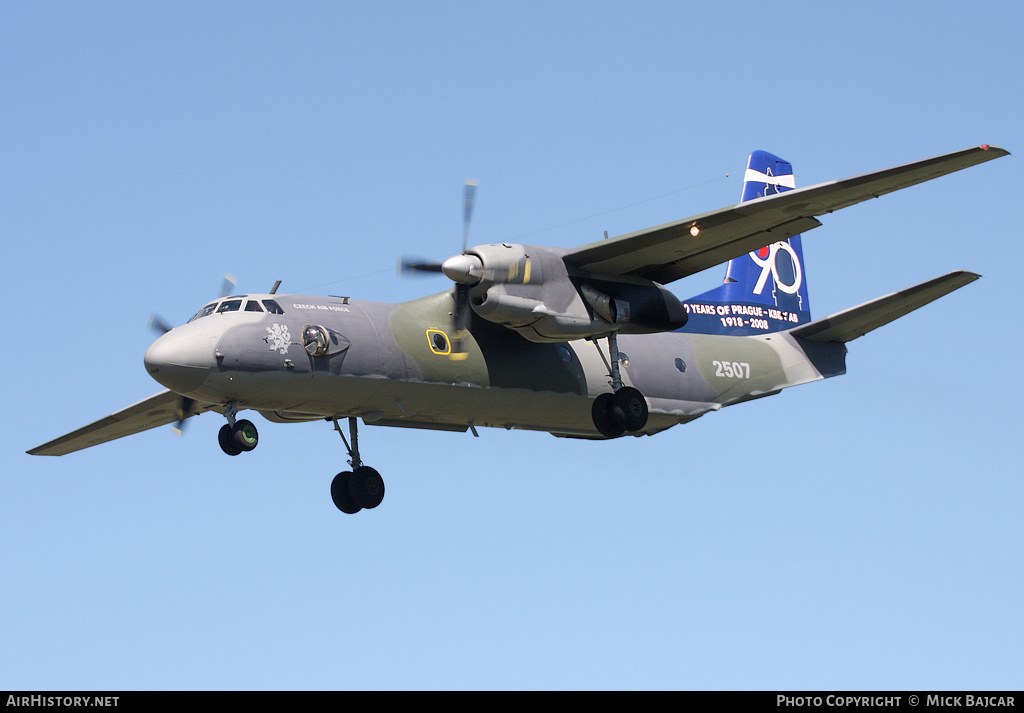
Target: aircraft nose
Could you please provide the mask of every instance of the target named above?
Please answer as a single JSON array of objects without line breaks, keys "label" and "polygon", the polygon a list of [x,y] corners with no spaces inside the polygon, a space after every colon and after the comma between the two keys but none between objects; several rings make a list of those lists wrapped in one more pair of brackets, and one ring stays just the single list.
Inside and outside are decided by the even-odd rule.
[{"label": "aircraft nose", "polygon": [[214,356],[210,338],[203,333],[177,334],[173,330],[158,338],[148,349],[144,358],[146,369],[153,378],[166,387],[178,393],[187,393],[193,391],[203,384],[214,365]]}]

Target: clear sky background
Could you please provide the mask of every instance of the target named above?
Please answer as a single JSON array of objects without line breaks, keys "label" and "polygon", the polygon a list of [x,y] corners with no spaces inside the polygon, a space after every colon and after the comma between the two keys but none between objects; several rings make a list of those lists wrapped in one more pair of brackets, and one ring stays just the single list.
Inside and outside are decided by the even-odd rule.
[{"label": "clear sky background", "polygon": [[[1020,274],[1023,16],[1020,2],[869,2],[490,2],[3,2],[0,6],[0,235],[5,292],[0,499],[0,689],[670,688],[676,689],[1020,689],[1024,667]],[[220,415],[192,418],[182,439],[166,427],[60,458],[29,457],[24,451],[162,390],[142,367],[152,311],[180,324],[218,293],[224,272],[238,276],[238,292],[280,290],[397,302],[449,288],[444,278],[400,279],[394,265],[401,254],[443,258],[460,250],[462,182],[480,180],[471,241],[573,246],[737,203],[748,153],[762,148],[790,160],[803,187],[986,143],[1017,154],[827,216],[804,243],[813,314],[818,318],[957,268],[979,271],[985,278],[850,345],[847,375],[718,412],[656,436],[596,443],[487,429],[472,435],[363,427],[362,454],[387,480],[383,506],[348,518],[329,499],[330,478],[345,467],[345,448],[329,424],[273,425],[254,415],[262,436],[257,451],[230,459],[217,446]],[[684,299],[720,283],[724,266],[670,285]]]}]

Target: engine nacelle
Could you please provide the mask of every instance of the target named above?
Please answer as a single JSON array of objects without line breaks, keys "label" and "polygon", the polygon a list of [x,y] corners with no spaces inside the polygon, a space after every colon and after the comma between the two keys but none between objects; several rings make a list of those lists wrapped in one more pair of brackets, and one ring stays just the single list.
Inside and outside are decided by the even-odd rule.
[{"label": "engine nacelle", "polygon": [[470,290],[470,303],[474,312],[481,318],[514,329],[527,339],[537,342],[554,342],[595,337],[613,332],[630,333],[651,333],[677,329],[686,323],[687,313],[677,298],[662,286],[649,280],[578,274],[570,275],[562,257],[564,249],[506,244],[475,246],[466,253],[480,260],[479,267],[473,265],[471,274],[480,279]]},{"label": "engine nacelle", "polygon": [[634,334],[672,331],[685,325],[689,314],[676,296],[662,285],[646,280],[629,281],[623,280],[611,280],[592,277],[588,278],[574,278],[581,294],[596,314],[603,320],[618,326],[621,333]]},{"label": "engine nacelle", "polygon": [[492,288],[484,292],[483,298],[472,302],[473,309],[480,316],[492,322],[511,327],[523,327],[534,323],[544,316],[546,309],[542,301],[535,299],[508,294]]}]

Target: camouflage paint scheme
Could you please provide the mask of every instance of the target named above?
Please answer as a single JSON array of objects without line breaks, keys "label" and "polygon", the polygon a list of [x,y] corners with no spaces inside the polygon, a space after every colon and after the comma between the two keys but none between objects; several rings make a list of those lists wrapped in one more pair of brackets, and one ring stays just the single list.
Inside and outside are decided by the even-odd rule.
[{"label": "camouflage paint scheme", "polygon": [[[561,435],[600,438],[591,419],[592,398],[611,389],[605,340],[536,344],[505,328],[476,320],[466,343],[467,360],[453,361],[430,340],[439,333],[449,345],[454,305],[451,291],[397,305],[346,299],[285,295],[250,295],[246,299],[275,298],[285,311],[283,315],[237,311],[210,315],[178,329],[177,341],[191,339],[189,332],[203,330],[218,360],[206,379],[184,395],[216,405],[237,400],[239,409],[254,408],[269,420],[282,422],[358,416],[369,424],[465,430],[473,426],[542,430]],[[781,333],[744,337],[673,333],[622,336],[619,341],[622,382],[639,389],[649,399],[650,419],[641,434],[652,434],[731,404],[778,392],[783,388],[844,373],[845,346],[839,343],[803,345],[799,340]],[[339,336],[344,348],[320,357],[309,356],[295,337],[308,325],[318,325]],[[273,332],[291,335],[285,344],[267,337]],[[717,365],[728,363],[729,376]]]},{"label": "camouflage paint scheme", "polygon": [[[340,298],[271,294],[233,296],[213,302],[190,322],[166,332],[146,351],[146,368],[167,390],[29,451],[37,455],[61,455],[211,410],[225,414],[233,426],[236,412],[251,408],[275,423],[358,417],[368,424],[462,431],[479,427],[540,430],[559,436],[604,439],[595,425],[594,399],[613,390],[608,333],[616,334],[622,385],[639,389],[650,413],[644,426],[628,435],[651,435],[726,406],[777,393],[782,389],[845,373],[846,343],[979,278],[973,272],[957,271],[813,322],[810,318],[799,235],[820,225],[817,216],[1008,154],[1005,150],[985,145],[859,176],[795,190],[790,164],[766,152],[751,153],[741,204],[573,249],[500,244],[477,246],[439,267],[456,283],[455,289],[397,305]],[[661,285],[725,262],[729,264],[724,285],[682,303]],[[461,351],[453,355],[458,295],[472,303]],[[216,312],[228,300],[238,300],[235,311]],[[304,338],[310,326],[322,344]]]}]

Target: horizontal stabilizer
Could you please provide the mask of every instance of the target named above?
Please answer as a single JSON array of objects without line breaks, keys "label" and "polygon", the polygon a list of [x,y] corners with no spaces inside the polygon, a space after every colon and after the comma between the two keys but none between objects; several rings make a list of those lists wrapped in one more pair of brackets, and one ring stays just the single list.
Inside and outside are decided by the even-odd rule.
[{"label": "horizontal stabilizer", "polygon": [[[59,456],[149,429],[177,422],[181,416],[179,408],[179,395],[171,391],[167,390],[146,399],[40,446],[26,452],[32,455],[48,455]],[[213,404],[193,402],[185,418],[218,407]]]},{"label": "horizontal stabilizer", "polygon": [[788,333],[802,339],[820,342],[849,342],[978,279],[979,275],[967,271],[959,270],[888,295],[793,329]]}]

